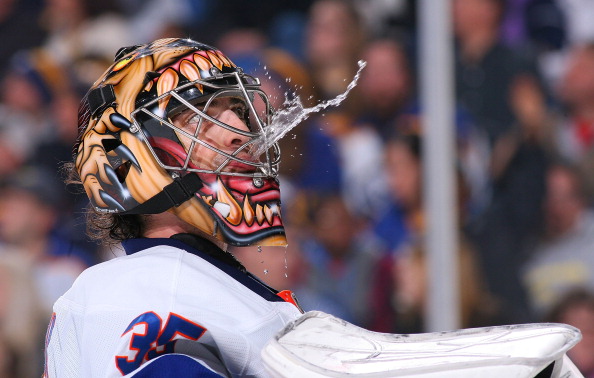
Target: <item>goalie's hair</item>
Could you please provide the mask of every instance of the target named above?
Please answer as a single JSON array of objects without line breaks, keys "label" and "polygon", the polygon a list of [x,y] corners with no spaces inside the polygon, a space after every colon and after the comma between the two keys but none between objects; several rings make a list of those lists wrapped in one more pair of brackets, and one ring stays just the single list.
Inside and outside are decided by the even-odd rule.
[{"label": "goalie's hair", "polygon": [[[108,246],[115,245],[124,240],[135,238],[142,237],[144,232],[146,223],[143,215],[133,214],[124,214],[104,213],[96,211],[89,202],[85,210],[86,230],[86,234],[90,239],[98,244]],[[61,169],[66,185],[73,185],[77,187],[81,186],[82,182],[73,162],[67,162],[63,164]]]}]

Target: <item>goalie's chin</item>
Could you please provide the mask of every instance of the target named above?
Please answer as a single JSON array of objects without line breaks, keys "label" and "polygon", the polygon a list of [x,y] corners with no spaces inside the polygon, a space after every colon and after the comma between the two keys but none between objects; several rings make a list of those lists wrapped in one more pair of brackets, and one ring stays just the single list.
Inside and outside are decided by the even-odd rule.
[{"label": "goalie's chin", "polygon": [[254,245],[267,246],[287,246],[282,217],[279,184],[276,178],[263,178],[241,177],[222,175],[202,174],[201,179],[205,184],[196,194],[205,208],[209,211],[216,224],[221,240],[230,245],[237,246],[250,246]]}]

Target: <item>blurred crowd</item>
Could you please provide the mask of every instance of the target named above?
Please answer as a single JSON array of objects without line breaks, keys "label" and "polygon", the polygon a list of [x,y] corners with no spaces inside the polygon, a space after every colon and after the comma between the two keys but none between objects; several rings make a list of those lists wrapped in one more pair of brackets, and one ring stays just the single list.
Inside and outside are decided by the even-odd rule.
[{"label": "blurred crowd", "polygon": [[[122,253],[116,249],[105,250],[86,239],[84,212],[87,201],[81,188],[63,185],[59,164],[72,159],[72,146],[77,135],[77,108],[81,97],[112,61],[119,47],[147,42],[162,37],[189,37],[218,47],[247,72],[259,75],[277,108],[298,96],[305,106],[313,106],[343,93],[356,74],[359,59],[367,62],[356,87],[342,104],[311,116],[280,141],[283,154],[280,175],[288,248],[241,248],[233,251],[247,268],[277,289],[293,289],[305,310],[326,311],[357,325],[379,332],[406,333],[423,332],[427,273],[424,248],[425,214],[423,203],[423,128],[417,81],[417,2],[413,0],[304,0],[291,2],[230,0],[0,0],[0,287],[0,378],[39,376],[43,363],[43,337],[53,302],[68,288],[83,269]],[[594,377],[594,27],[594,3],[590,0],[452,0],[455,64],[457,174],[461,327],[473,327],[541,321],[563,322],[580,328],[584,339],[569,353],[587,377]]]}]

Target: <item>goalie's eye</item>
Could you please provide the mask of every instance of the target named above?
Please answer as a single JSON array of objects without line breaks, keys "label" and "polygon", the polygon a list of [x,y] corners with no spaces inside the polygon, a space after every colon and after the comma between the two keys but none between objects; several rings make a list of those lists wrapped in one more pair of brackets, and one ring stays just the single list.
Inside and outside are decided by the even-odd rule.
[{"label": "goalie's eye", "polygon": [[[250,129],[249,109],[245,102],[241,99],[231,97],[233,98],[220,98],[213,100],[205,109],[204,105],[196,106],[199,110],[203,112],[213,119],[219,119],[225,111],[230,110]],[[212,124],[209,120],[205,118],[200,114],[195,112],[191,109],[187,109],[174,117],[172,120],[174,124],[178,125],[181,129],[193,135],[202,118],[202,127]]]},{"label": "goalie's eye", "polygon": [[[172,121],[176,126],[185,131],[193,135],[202,117],[200,114],[190,109],[184,111],[173,117]],[[205,119],[202,123],[207,122]],[[197,108],[201,110],[201,106]]]},{"label": "goalie's eye", "polygon": [[200,121],[201,117],[199,114],[195,113],[194,114],[190,116],[188,120],[183,123],[184,129],[184,130],[188,131],[189,130],[194,131]]},{"label": "goalie's eye", "polygon": [[233,99],[237,101],[233,101],[230,107],[231,110],[245,123],[249,130],[251,130],[250,123],[249,113],[249,109],[245,103],[245,102],[239,99]]}]

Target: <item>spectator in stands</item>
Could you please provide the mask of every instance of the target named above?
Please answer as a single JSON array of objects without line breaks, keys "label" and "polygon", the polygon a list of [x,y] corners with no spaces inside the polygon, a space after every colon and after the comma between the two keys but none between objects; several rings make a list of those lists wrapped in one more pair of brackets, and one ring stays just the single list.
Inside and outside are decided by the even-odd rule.
[{"label": "spectator in stands", "polygon": [[375,235],[382,241],[386,251],[397,253],[403,245],[420,236],[424,229],[424,223],[422,207],[422,183],[421,136],[415,133],[401,135],[397,134],[393,135],[386,145],[384,152],[385,175],[388,185],[390,198],[386,202],[382,213],[378,214],[378,218],[373,227]]},{"label": "spectator in stands", "polygon": [[[36,272],[31,260],[17,250],[10,250],[5,246],[0,246],[0,377],[14,378],[19,377],[40,377],[43,365],[42,345],[48,313],[41,309],[38,289],[33,279]],[[12,370],[12,374],[7,373]]]},{"label": "spectator in stands", "polygon": [[456,92],[458,101],[472,116],[476,125],[487,137],[492,145],[504,133],[514,127],[517,116],[509,104],[509,97],[515,81],[521,78],[531,78],[536,86],[538,74],[534,59],[524,55],[503,44],[500,39],[500,30],[504,7],[504,0],[454,0],[453,5],[454,29],[456,40]]},{"label": "spectator in stands", "polygon": [[[30,157],[35,148],[36,144],[47,132],[49,121],[47,115],[47,105],[51,100],[51,88],[38,70],[34,68],[40,56],[32,52],[20,52],[12,58],[10,67],[5,67],[6,73],[1,82],[0,97],[0,176],[12,173]],[[45,66],[47,71],[54,67]]]},{"label": "spectator in stands", "polygon": [[[373,270],[379,255],[375,239],[368,234],[362,226],[362,220],[351,213],[340,195],[328,194],[320,196],[309,204],[311,209],[310,228],[306,229],[307,237],[298,241],[306,267],[302,288],[310,293],[315,293],[315,298],[320,299],[319,303],[308,303],[307,298],[300,299],[306,308],[312,308],[331,313],[343,319],[360,326],[366,326],[370,316],[369,301]],[[325,303],[329,307],[322,307]]]},{"label": "spectator in stands", "polygon": [[544,192],[544,174],[548,160],[542,129],[548,117],[538,71],[533,57],[504,45],[500,39],[500,29],[505,2],[501,0],[455,0],[453,6],[456,43],[456,90],[458,101],[469,113],[475,128],[487,138],[489,148],[488,159],[490,163],[487,190],[490,195],[468,229],[472,241],[476,246],[489,290],[500,300],[506,302],[505,306],[515,317],[517,322],[528,321],[525,295],[520,288],[519,268],[523,260],[527,243],[534,237],[540,225],[540,206]]},{"label": "spectator in stands", "polygon": [[43,42],[45,35],[39,21],[39,14],[42,6],[41,2],[35,1],[13,0],[5,0],[0,3],[0,38],[3,42],[0,46],[0,76],[4,76],[9,65],[11,57],[18,51],[38,46]]},{"label": "spectator in stands", "polygon": [[530,303],[537,317],[542,318],[561,297],[575,287],[582,287],[594,290],[594,257],[591,252],[594,244],[594,212],[587,207],[581,177],[578,171],[572,165],[556,164],[547,171],[547,193],[544,201],[545,227],[539,243],[532,252],[530,258],[523,267],[523,279],[528,290]]},{"label": "spectator in stands", "polygon": [[560,298],[545,320],[547,321],[567,324],[578,328],[582,334],[582,340],[576,345],[568,351],[567,355],[586,378],[590,378],[594,377],[594,295],[591,289],[578,288],[573,291]]},{"label": "spectator in stands", "polygon": [[588,199],[589,204],[594,201],[594,180],[591,173],[594,167],[594,43],[576,45],[571,49],[565,71],[559,84],[558,93],[559,99],[564,106],[565,113],[556,128],[555,135],[556,146],[561,157],[577,164],[585,180]]},{"label": "spectator in stands", "polygon": [[82,271],[94,262],[94,257],[87,251],[73,244],[69,237],[54,232],[58,221],[59,209],[63,202],[62,197],[63,188],[56,181],[55,174],[28,167],[21,169],[18,175],[8,178],[0,190],[0,253],[20,253],[31,262],[35,271],[34,281],[40,294],[39,300],[46,317],[51,315],[53,302],[67,290]]},{"label": "spectator in stands", "polygon": [[388,39],[382,39],[373,41],[366,45],[362,55],[367,64],[361,75],[360,82],[357,88],[361,102],[361,112],[357,122],[373,127],[385,141],[394,130],[396,120],[400,117],[412,114],[417,116],[418,112],[415,98],[414,79],[411,69],[408,56],[403,46],[394,40]]},{"label": "spectator in stands", "polygon": [[[423,247],[423,239],[418,239],[410,244],[398,255],[384,262],[374,277],[371,329],[381,332],[400,333],[415,333],[426,332],[425,323],[428,283],[427,257]],[[466,328],[507,324],[510,320],[505,314],[499,302],[487,291],[476,254],[471,245],[460,237],[460,245],[457,253],[459,274],[458,278],[460,303],[459,308],[461,319],[461,327]],[[387,261],[391,261],[391,265],[387,265]]]},{"label": "spectator in stands", "polygon": [[[375,233],[384,243],[388,251],[377,264],[371,299],[372,315],[371,329],[383,332],[422,332],[426,302],[427,276],[423,242],[425,231],[425,212],[423,207],[422,172],[422,139],[418,133],[400,134],[392,135],[385,148],[386,170],[391,197],[387,211],[374,228]],[[468,192],[461,173],[458,177],[458,201],[460,225],[459,232],[459,259],[462,304],[461,309],[463,326],[493,325],[502,322],[500,305],[488,294],[480,264],[473,246],[464,236],[461,229],[462,222],[465,217],[465,204],[468,200]]]},{"label": "spectator in stands", "polygon": [[[365,32],[361,18],[353,4],[346,1],[336,0],[318,0],[311,5],[304,44],[306,57],[306,67],[310,70],[317,94],[319,99],[323,100],[333,98],[344,91],[357,70],[357,63],[360,58],[361,49],[365,39]],[[351,95],[348,103],[355,107],[355,102]]]}]

